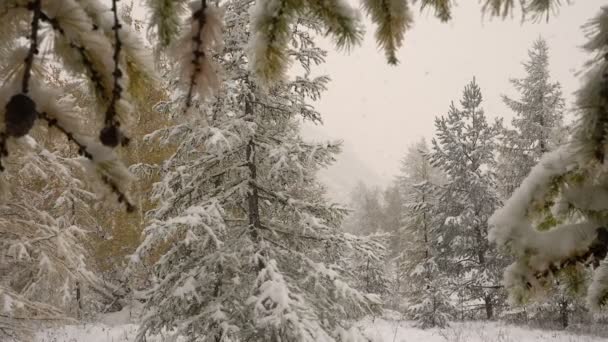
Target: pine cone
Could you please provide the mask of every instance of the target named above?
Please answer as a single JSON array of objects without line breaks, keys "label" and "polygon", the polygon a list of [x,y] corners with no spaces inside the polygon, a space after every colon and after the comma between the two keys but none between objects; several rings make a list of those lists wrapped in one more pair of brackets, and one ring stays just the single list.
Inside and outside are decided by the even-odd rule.
[{"label": "pine cone", "polygon": [[6,135],[14,137],[21,137],[26,135],[32,128],[38,115],[34,101],[24,94],[18,94],[13,96],[12,96],[6,106],[5,125],[6,123]]},{"label": "pine cone", "polygon": [[110,125],[112,126],[107,126],[102,129],[100,133],[100,141],[101,141],[103,145],[110,147],[116,147],[119,143],[121,139],[121,137],[120,139],[121,134],[119,130],[115,125]]}]

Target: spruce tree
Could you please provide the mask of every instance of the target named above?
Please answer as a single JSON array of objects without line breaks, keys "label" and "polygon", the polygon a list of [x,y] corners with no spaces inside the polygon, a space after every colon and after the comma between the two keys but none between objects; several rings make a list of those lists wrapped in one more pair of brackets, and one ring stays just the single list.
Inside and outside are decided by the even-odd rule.
[{"label": "spruce tree", "polygon": [[487,319],[494,318],[495,305],[498,299],[499,277],[501,261],[495,249],[490,246],[487,240],[488,228],[488,218],[500,203],[493,172],[495,164],[495,152],[496,140],[500,132],[501,122],[488,123],[481,105],[482,101],[481,91],[474,78],[465,88],[460,103],[461,109],[452,104],[446,116],[438,117],[435,122],[437,136],[432,142],[433,148],[430,159],[434,166],[442,169],[447,174],[447,182],[443,186],[440,194],[438,211],[442,216],[443,253],[447,253],[448,265],[444,270],[450,278],[454,279],[453,287],[465,301],[483,301]]},{"label": "spruce tree", "polygon": [[551,82],[549,72],[549,59],[547,42],[540,38],[534,42],[532,49],[528,52],[529,60],[523,64],[527,75],[520,79],[512,79],[511,83],[520,94],[520,98],[516,100],[503,95],[504,103],[515,113],[515,117],[512,121],[512,128],[505,128],[501,142],[501,162],[497,170],[502,191],[506,197],[511,194],[522,182],[532,168],[540,159],[543,154],[553,149],[561,142],[565,142],[565,137],[559,136],[563,133],[563,113],[565,105],[560,84],[556,82]]},{"label": "spruce tree", "polygon": [[148,214],[150,224],[145,230],[145,238],[135,255],[142,257],[160,247],[161,255],[154,267],[153,287],[148,291],[147,314],[141,326],[138,340],[144,341],[147,335],[168,331],[191,340],[216,341],[248,340],[263,341],[343,341],[353,332],[344,318],[355,318],[373,309],[379,304],[377,296],[367,294],[348,285],[346,279],[353,277],[334,255],[345,255],[349,249],[368,250],[373,246],[361,238],[340,232],[338,226],[346,210],[325,203],[314,178],[316,171],[332,162],[339,147],[333,144],[308,144],[298,136],[297,118],[319,119],[319,114],[305,101],[319,96],[327,81],[326,77],[310,78],[307,70],[323,61],[324,53],[313,44],[311,30],[319,29],[314,20],[303,21],[290,38],[292,55],[301,62],[306,73],[292,81],[286,81],[264,93],[252,82],[245,53],[241,48],[248,39],[249,2],[237,1],[226,2],[226,46],[219,59],[227,78],[216,101],[186,122],[154,133],[149,137],[164,142],[175,140],[180,143],[176,151],[163,165],[163,177],[154,187],[159,206]]},{"label": "spruce tree", "polygon": [[[515,117],[512,121],[512,128],[505,128],[501,138],[499,163],[497,171],[502,196],[508,197],[523,181],[533,167],[540,161],[543,154],[553,150],[566,142],[567,137],[563,124],[563,114],[565,102],[562,96],[561,87],[558,82],[551,82],[549,72],[549,49],[545,40],[539,37],[528,52],[529,60],[523,64],[527,75],[520,79],[512,79],[511,83],[520,94],[520,99],[515,100],[503,95],[504,103],[515,113]],[[549,307],[560,314],[561,325],[567,326],[569,308],[576,299],[568,295],[573,293],[567,290],[563,280],[556,280],[556,291],[549,298],[552,302]],[[535,305],[528,305],[527,309],[533,312],[542,308]]]}]

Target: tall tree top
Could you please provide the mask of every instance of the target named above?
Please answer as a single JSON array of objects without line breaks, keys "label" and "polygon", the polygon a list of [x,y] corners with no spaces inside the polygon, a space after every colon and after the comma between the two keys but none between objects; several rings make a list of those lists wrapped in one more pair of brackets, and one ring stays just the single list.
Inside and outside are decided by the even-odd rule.
[{"label": "tall tree top", "polygon": [[[483,100],[481,90],[476,81],[475,76],[470,83],[465,86],[463,93],[463,98],[461,101],[461,105],[467,110],[471,110],[473,114],[475,114],[477,106],[478,108]],[[479,111],[479,113],[483,114],[483,111]]]},{"label": "tall tree top", "polygon": [[[549,127],[555,127],[561,125],[565,103],[562,97],[561,85],[557,82],[551,82],[549,70],[549,49],[545,40],[540,38],[534,42],[533,46],[528,52],[529,60],[523,63],[526,73],[525,77],[518,79],[510,79],[513,85],[520,94],[520,99],[516,100],[504,95],[503,98],[504,102],[518,115],[512,121],[513,126],[520,130],[522,135],[528,135],[530,138],[547,139],[546,132],[538,134],[540,132],[530,132],[531,129],[537,130]],[[547,151],[546,145],[544,147],[542,153]]]}]

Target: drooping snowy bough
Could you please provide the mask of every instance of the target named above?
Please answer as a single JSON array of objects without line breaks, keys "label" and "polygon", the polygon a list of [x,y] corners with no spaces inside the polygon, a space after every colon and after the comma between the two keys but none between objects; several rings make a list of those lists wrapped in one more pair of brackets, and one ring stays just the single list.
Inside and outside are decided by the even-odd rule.
[{"label": "drooping snowy bough", "polygon": [[[151,63],[142,49],[135,34],[123,26],[115,0],[109,8],[97,0],[78,1],[70,0],[38,0],[32,1],[11,0],[0,3],[0,16],[3,21],[1,50],[3,54],[0,64],[3,83],[0,93],[0,118],[3,125],[0,129],[0,143],[1,157],[9,157],[9,140],[23,138],[38,123],[43,123],[63,134],[78,150],[90,167],[126,207],[129,212],[134,209],[126,194],[129,180],[128,173],[111,150],[118,145],[126,145],[129,140],[120,124],[128,123],[133,111],[129,101],[129,95],[136,93],[135,86],[144,79],[151,77]],[[55,90],[56,84],[50,85],[50,75],[53,67],[68,72],[61,77],[82,78],[95,96],[92,107],[87,112],[100,115],[98,126],[95,121],[97,116],[89,117],[72,102],[66,100],[61,90]],[[92,132],[86,132],[84,120],[98,127],[98,141],[90,137]],[[18,39],[25,34],[30,39]]]},{"label": "drooping snowy bough", "polygon": [[587,298],[590,308],[597,310],[605,308],[608,303],[608,269],[606,258],[608,247],[608,175],[606,167],[606,159],[608,112],[608,8],[603,8],[600,14],[587,25],[590,40],[584,47],[595,56],[590,63],[584,86],[579,92],[577,102],[580,114],[579,123],[570,143],[544,156],[504,206],[493,215],[490,222],[493,227],[488,239],[507,249],[517,260],[505,270],[504,285],[508,288],[512,303],[522,303],[543,292],[543,288],[551,284],[551,280],[559,274],[567,275],[573,286],[584,281],[583,272],[586,266],[595,268],[593,280],[588,286]]}]

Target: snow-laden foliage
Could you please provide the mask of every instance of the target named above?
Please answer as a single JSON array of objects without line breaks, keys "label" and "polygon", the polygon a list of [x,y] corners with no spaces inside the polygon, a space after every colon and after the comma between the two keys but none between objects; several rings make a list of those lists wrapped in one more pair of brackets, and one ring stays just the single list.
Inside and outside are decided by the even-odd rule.
[{"label": "snow-laden foliage", "polygon": [[15,163],[8,164],[9,172],[4,175],[5,180],[0,207],[0,313],[0,339],[15,338],[30,328],[33,322],[47,322],[80,317],[86,310],[87,303],[104,301],[109,304],[121,291],[104,281],[94,272],[84,242],[89,234],[95,233],[98,229],[91,205],[97,197],[79,180],[85,172],[83,165],[85,158],[67,158],[58,153],[52,153],[36,143],[33,138],[23,138],[11,146],[16,156]]},{"label": "snow-laden foliage", "polygon": [[[219,88],[222,74],[212,57],[222,49],[223,14],[220,3],[203,0],[148,0],[142,3],[143,12],[149,16],[148,47],[128,23],[132,22],[129,4],[120,8],[118,0],[104,2],[100,0],[4,0],[0,5],[0,39],[0,73],[3,83],[0,93],[0,119],[5,123],[0,132],[0,158],[8,158],[7,140],[17,139],[27,134],[36,123],[43,121],[65,135],[83,156],[96,163],[103,152],[91,145],[95,139],[110,148],[129,145],[128,132],[137,115],[136,99],[145,97],[146,88],[156,80],[150,50],[155,50],[157,57],[171,54],[171,69],[179,72],[181,90],[185,95],[185,110],[211,98]],[[289,53],[291,35],[302,22],[312,20],[318,23],[316,31],[332,37],[338,48],[348,49],[362,40],[363,29],[359,12],[346,1],[260,0],[252,6],[250,21],[243,23],[252,29],[247,41],[247,53],[253,75],[252,82],[265,89],[284,79],[294,57]],[[389,64],[397,64],[397,49],[403,44],[405,32],[412,24],[411,6],[417,2],[424,8],[431,7],[442,21],[450,20],[453,4],[451,0],[363,0],[363,8],[377,27],[376,42],[385,51]],[[40,106],[41,101],[53,97],[45,92],[40,97],[33,94],[32,88],[45,88],[50,70],[55,67],[68,72],[69,77],[80,80],[94,99],[87,109],[68,122],[57,113],[47,113]],[[102,172],[98,178],[108,186],[129,212],[136,208],[125,192],[127,179],[113,179]],[[556,9],[559,0],[530,0],[520,2],[523,12],[538,16]],[[482,8],[493,16],[506,15],[514,5],[512,0],[487,0]],[[120,164],[105,165],[91,169],[119,175],[108,169]],[[87,116],[86,125],[81,122],[85,112],[94,114]]]},{"label": "snow-laden foliage", "polygon": [[503,95],[503,100],[516,115],[512,122],[512,128],[505,128],[500,146],[500,162],[497,170],[502,192],[507,197],[519,186],[532,168],[540,159],[543,154],[553,149],[566,140],[563,128],[563,112],[565,104],[559,83],[550,82],[548,47],[545,41],[541,38],[534,42],[532,49],[528,52],[529,60],[523,64],[527,75],[520,79],[512,79],[511,83],[520,94],[520,99],[515,100]]},{"label": "snow-laden foliage", "polygon": [[438,117],[435,122],[437,138],[432,141],[431,163],[445,172],[447,179],[440,192],[436,214],[441,216],[442,244],[442,253],[448,261],[445,269],[460,297],[466,301],[482,301],[485,307],[487,318],[492,318],[495,304],[498,299],[500,257],[487,241],[489,215],[500,205],[493,170],[495,163],[495,153],[496,140],[501,128],[501,121],[489,124],[481,107],[482,99],[481,90],[474,80],[465,87],[459,108],[452,104],[446,116]]},{"label": "snow-laden foliage", "polygon": [[[304,142],[298,135],[297,117],[319,120],[319,115],[304,101],[318,96],[328,78],[310,78],[309,73],[262,93],[252,82],[245,52],[242,48],[248,39],[248,2],[236,0],[225,3],[226,47],[219,59],[226,77],[217,100],[182,124],[152,133],[147,138],[153,143],[177,143],[176,152],[163,165],[163,177],[154,187],[154,195],[160,204],[148,214],[149,223],[144,233],[145,238],[134,256],[133,261],[144,260],[147,255],[158,255],[151,287],[147,292],[147,314],[143,320],[138,339],[144,341],[147,335],[163,332],[183,336],[190,341],[345,341],[350,332],[346,319],[358,317],[375,309],[379,303],[378,297],[351,287],[346,281],[352,277],[336,255],[346,255],[350,250],[368,251],[376,245],[362,238],[340,232],[337,227],[346,210],[326,203],[314,176],[316,171],[332,162],[340,146],[330,143],[313,144]],[[293,56],[302,62],[306,71],[323,60],[324,52],[314,46],[310,30],[318,28],[315,21],[304,22],[289,38]]]},{"label": "snow-laden foliage", "polygon": [[[129,95],[137,95],[137,84],[150,78],[152,74],[152,66],[137,37],[121,19],[116,1],[111,1],[111,8],[97,0],[78,1],[70,0],[38,0],[32,1],[10,0],[0,3],[0,15],[4,25],[12,25],[11,29],[2,30],[0,73],[4,84],[0,89],[0,119],[3,123],[0,133],[0,144],[3,159],[9,156],[8,141],[21,138],[29,133],[36,123],[42,121],[61,133],[78,148],[79,153],[94,164],[89,171],[97,171],[98,176],[126,207],[130,212],[134,207],[125,194],[129,178],[120,163],[113,157],[108,158],[113,147],[128,144],[128,140],[120,124],[128,124],[133,115],[133,109],[129,101]],[[61,90],[50,89],[58,85],[48,84],[51,66],[58,66],[75,78],[82,79],[95,97],[92,107],[86,112],[95,114],[83,120],[84,111],[78,111],[74,103],[66,102]],[[99,144],[91,137],[94,133],[83,126],[81,121],[92,123],[97,121]]]},{"label": "snow-laden foliage", "polygon": [[404,285],[403,294],[407,299],[408,304],[407,309],[408,315],[413,318],[418,326],[424,329],[437,326],[442,327],[447,325],[449,314],[452,308],[448,298],[450,293],[447,280],[439,266],[445,262],[441,253],[442,231],[436,210],[439,197],[438,189],[444,179],[440,171],[432,166],[428,158],[429,151],[426,141],[422,140],[409,148],[402,162],[401,171],[398,181],[404,200],[403,216],[402,220],[403,224],[400,237],[402,250],[398,258],[398,271],[402,273]]},{"label": "snow-laden foliage", "polygon": [[371,19],[377,26],[375,33],[375,37],[379,47],[384,49],[388,63],[393,64],[398,64],[397,52],[403,43],[406,30],[410,28],[413,20],[412,14],[408,2],[403,0],[362,0],[362,4],[367,13],[370,15]]},{"label": "snow-laden foliage", "polygon": [[349,261],[349,265],[345,266],[351,268],[356,276],[353,280],[353,284],[364,291],[382,296],[383,298],[388,295],[391,287],[391,280],[388,276],[387,271],[388,251],[386,247],[391,236],[387,234],[375,234],[363,237],[370,241],[368,248],[364,249],[355,250]]},{"label": "snow-laden foliage", "polygon": [[516,261],[505,271],[505,283],[513,302],[524,302],[552,284],[552,279],[558,274],[569,272],[576,281],[582,281],[584,266],[591,266],[595,268],[593,279],[588,288],[588,300],[590,308],[597,310],[605,307],[608,296],[608,283],[606,279],[606,269],[603,265],[607,252],[608,232],[606,228],[606,179],[605,162],[606,140],[606,124],[608,116],[608,61],[604,58],[608,52],[608,8],[602,8],[600,14],[588,24],[589,41],[584,47],[596,57],[590,62],[584,85],[578,93],[579,120],[571,142],[567,145],[545,155],[502,208],[493,215],[491,222],[494,226],[489,239],[505,247],[516,257]]},{"label": "snow-laden foliage", "polygon": [[[507,197],[521,184],[530,171],[540,160],[542,155],[558,147],[567,141],[567,133],[563,123],[564,100],[562,96],[560,84],[556,82],[551,82],[549,72],[549,60],[547,43],[540,37],[534,42],[533,46],[528,52],[529,60],[523,64],[527,75],[520,79],[512,79],[511,82],[520,95],[520,99],[515,100],[503,95],[503,100],[516,115],[512,122],[512,128],[505,128],[500,143],[500,153],[497,171],[500,187],[501,195]],[[568,284],[581,284],[581,282],[572,282],[568,273],[556,278],[554,289],[548,293],[547,303],[532,303],[526,304],[526,310],[533,316],[554,313],[558,313],[562,326],[566,327],[569,321],[568,317],[572,307],[578,304],[580,296],[570,288]]]}]

